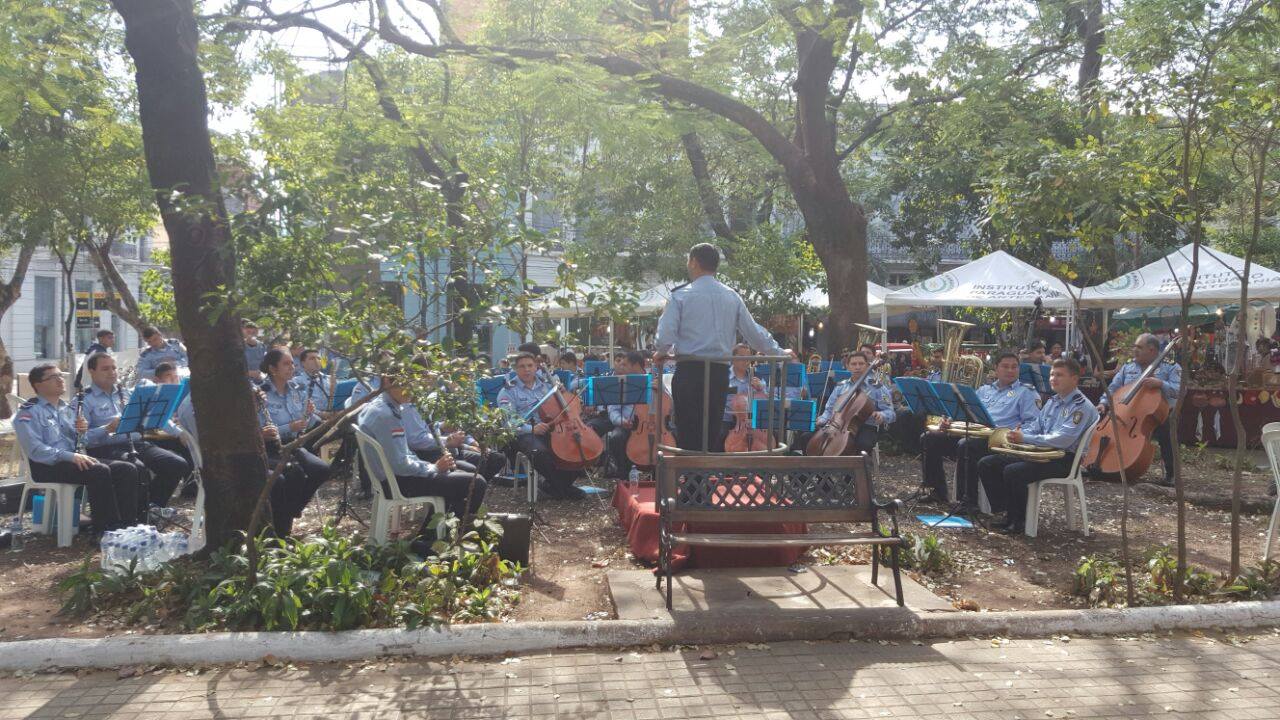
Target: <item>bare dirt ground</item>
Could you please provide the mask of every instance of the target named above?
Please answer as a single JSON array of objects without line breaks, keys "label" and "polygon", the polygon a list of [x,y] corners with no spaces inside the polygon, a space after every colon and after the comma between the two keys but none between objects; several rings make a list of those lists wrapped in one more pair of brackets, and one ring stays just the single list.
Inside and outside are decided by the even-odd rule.
[{"label": "bare dirt ground", "polygon": [[[916,577],[940,595],[969,607],[994,610],[1080,607],[1083,601],[1071,595],[1073,572],[1081,557],[1094,552],[1118,552],[1122,490],[1118,483],[1092,482],[1086,485],[1092,532],[1087,538],[1067,529],[1061,492],[1046,491],[1039,538],[1007,537],[982,530],[939,529],[935,531],[956,562],[955,570],[941,577]],[[523,579],[524,594],[509,620],[607,619],[613,616],[604,581],[608,569],[642,567],[631,558],[606,493],[575,502],[539,499],[539,515],[547,522],[534,525],[532,566]],[[96,559],[96,549],[82,535],[71,548],[57,549],[50,536],[30,538],[23,553],[0,552],[0,640],[61,636],[87,637],[164,631],[153,627],[123,627],[110,617],[65,618],[56,614],[62,601],[54,586],[88,558]],[[1186,518],[1190,561],[1214,572],[1225,572],[1229,562],[1230,513],[1188,504]],[[1161,545],[1174,545],[1176,535],[1176,508],[1172,500],[1131,490],[1129,536],[1135,556]],[[1187,450],[1185,469],[1188,490],[1228,497],[1231,477],[1226,452]],[[881,498],[909,496],[919,483],[919,459],[911,455],[885,456],[875,484]],[[333,481],[320,492],[295,527],[295,533],[313,532],[332,517],[342,486]],[[1247,565],[1261,557],[1269,514],[1247,514],[1242,517],[1242,555]],[[1255,499],[1266,497],[1270,472],[1256,469],[1262,455],[1252,451],[1246,464],[1245,494]],[[525,510],[524,489],[492,488],[487,503],[494,512],[516,512]],[[861,563],[870,559],[856,548],[845,553],[810,552],[805,562]],[[918,513],[938,513],[937,506],[908,503],[901,530],[916,533],[931,532],[913,517]],[[363,529],[348,518],[339,526],[357,533]],[[362,517],[367,515],[368,501],[355,503]],[[189,509],[189,499],[177,505]]]}]

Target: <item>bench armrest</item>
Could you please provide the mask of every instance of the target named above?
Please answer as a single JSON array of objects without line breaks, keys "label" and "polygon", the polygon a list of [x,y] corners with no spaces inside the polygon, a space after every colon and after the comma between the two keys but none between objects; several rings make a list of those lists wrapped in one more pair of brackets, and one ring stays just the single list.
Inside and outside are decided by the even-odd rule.
[{"label": "bench armrest", "polygon": [[891,533],[890,537],[897,537],[899,533],[897,513],[905,508],[903,502],[897,498],[886,501],[882,501],[872,500],[873,510],[873,528],[875,532],[881,533],[878,513],[874,511],[886,511],[890,517]]}]

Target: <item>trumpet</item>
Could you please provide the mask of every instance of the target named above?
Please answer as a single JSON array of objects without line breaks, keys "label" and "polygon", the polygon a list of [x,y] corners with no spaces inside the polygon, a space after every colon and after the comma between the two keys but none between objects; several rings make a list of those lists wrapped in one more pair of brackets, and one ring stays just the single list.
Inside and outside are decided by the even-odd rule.
[{"label": "trumpet", "polygon": [[1008,434],[1012,431],[1007,428],[998,428],[993,431],[988,439],[988,448],[993,452],[1014,457],[1033,462],[1049,462],[1066,456],[1063,450],[1022,443],[1014,443],[1008,440]]}]

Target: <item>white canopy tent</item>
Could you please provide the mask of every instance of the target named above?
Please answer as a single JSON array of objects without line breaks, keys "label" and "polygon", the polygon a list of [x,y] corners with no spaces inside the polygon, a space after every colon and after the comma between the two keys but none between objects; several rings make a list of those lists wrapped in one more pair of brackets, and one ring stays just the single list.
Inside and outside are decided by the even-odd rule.
[{"label": "white canopy tent", "polygon": [[[1193,251],[1193,245],[1189,244],[1162,258],[1107,282],[1084,289],[1081,294],[1081,307],[1114,309],[1128,307],[1180,305],[1191,275]],[[1199,256],[1199,268],[1191,299],[1197,303],[1227,304],[1239,301],[1244,262],[1242,258],[1201,245]],[[1280,273],[1253,263],[1250,267],[1248,300],[1280,301]]]},{"label": "white canopy tent", "polygon": [[[593,308],[585,301],[588,295],[604,292],[609,285],[617,282],[596,278],[590,278],[576,284],[576,289],[561,288],[540,298],[529,306],[530,316],[538,318],[563,319],[585,317],[591,317],[594,313]],[[638,305],[631,314],[640,317],[660,314],[665,306],[670,294],[676,283],[666,282],[644,288],[637,297]],[[566,300],[568,304],[564,306],[559,300]]]},{"label": "white canopy tent", "polygon": [[[867,281],[867,302],[869,314],[879,313],[881,318],[880,327],[885,331],[882,335],[881,340],[883,347],[887,347],[887,308],[884,301],[885,297],[890,291],[886,288],[871,281]],[[816,309],[821,309],[829,307],[829,295],[818,287],[811,287],[800,296],[800,303]]]},{"label": "white canopy tent", "polygon": [[888,294],[883,301],[888,308],[945,306],[1030,309],[1039,297],[1044,308],[1067,311],[1067,338],[1069,347],[1074,327],[1074,311],[1071,293],[1063,281],[1003,251],[999,250],[962,266]]}]

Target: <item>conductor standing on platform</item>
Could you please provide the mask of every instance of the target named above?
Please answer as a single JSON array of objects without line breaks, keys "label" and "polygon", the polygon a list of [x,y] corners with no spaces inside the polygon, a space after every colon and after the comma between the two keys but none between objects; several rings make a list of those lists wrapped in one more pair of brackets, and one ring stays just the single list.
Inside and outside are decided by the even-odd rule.
[{"label": "conductor standing on platform", "polygon": [[[687,266],[690,282],[674,289],[658,323],[654,366],[661,367],[668,355],[708,357],[726,357],[730,355],[739,335],[755,350],[767,355],[790,354],[780,347],[763,327],[756,323],[739,295],[716,279],[720,258],[719,250],[711,244],[701,243],[690,248]],[[677,445],[682,449],[707,451],[719,448],[721,437],[721,417],[728,392],[729,366],[728,362],[709,362],[685,360],[677,362],[672,386]]]}]

